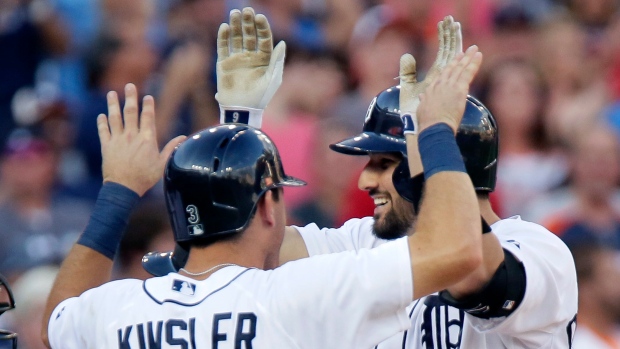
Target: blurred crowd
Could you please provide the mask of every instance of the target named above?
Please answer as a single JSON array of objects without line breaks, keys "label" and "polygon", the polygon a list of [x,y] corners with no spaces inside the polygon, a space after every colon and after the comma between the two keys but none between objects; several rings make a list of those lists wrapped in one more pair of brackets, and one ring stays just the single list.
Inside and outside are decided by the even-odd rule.
[{"label": "blurred crowd", "polygon": [[[620,348],[620,176],[620,0],[59,0],[1,0],[0,5],[0,233],[0,272],[13,283],[18,309],[0,325],[20,332],[20,349],[41,348],[38,333],[40,311],[60,262],[85,226],[101,183],[101,158],[95,119],[99,113],[106,113],[106,93],[111,90],[121,92],[126,83],[133,82],[141,93],[155,96],[160,144],[179,134],[187,134],[220,122],[215,93],[215,41],[218,25],[227,19],[230,9],[251,6],[268,17],[277,41],[286,40],[288,48],[282,85],[265,111],[263,127],[279,147],[287,173],[308,180],[308,187],[285,191],[290,224],[317,223],[320,227],[336,226],[349,218],[372,215],[373,201],[357,187],[357,177],[367,158],[343,156],[329,150],[328,144],[359,133],[369,101],[379,92],[397,83],[399,57],[407,51],[415,56],[421,78],[430,67],[438,50],[436,22],[451,13],[462,25],[465,46],[477,44],[486,57],[472,92],[490,108],[497,120],[501,134],[497,189],[490,198],[501,217],[517,216],[542,224],[562,238],[574,252],[580,284],[580,310],[575,348]],[[147,278],[139,263],[146,251],[172,249],[173,244],[160,185],[149,192],[134,215],[119,254],[115,277]]]}]

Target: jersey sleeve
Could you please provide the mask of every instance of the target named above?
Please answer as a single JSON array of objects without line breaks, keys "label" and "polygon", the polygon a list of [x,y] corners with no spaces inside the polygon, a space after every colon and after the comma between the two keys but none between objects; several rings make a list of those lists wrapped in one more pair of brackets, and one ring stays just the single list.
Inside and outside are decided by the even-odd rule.
[{"label": "jersey sleeve", "polygon": [[92,314],[93,301],[95,301],[95,289],[91,289],[83,293],[81,296],[69,298],[60,303],[54,310],[51,315],[48,326],[48,338],[52,349],[74,349],[87,348],[87,343],[84,338],[95,338],[94,333],[92,333],[94,324],[92,321],[85,321],[84,317],[88,314]]},{"label": "jersey sleeve", "polygon": [[563,242],[553,234],[537,224],[510,219],[502,221],[506,227],[493,227],[504,248],[510,252],[523,263],[526,275],[526,288],[523,301],[515,311],[507,317],[486,320],[467,315],[473,326],[480,332],[492,331],[499,334],[508,347],[521,348],[568,348],[577,309],[577,286],[576,273],[571,253]]},{"label": "jersey sleeve", "polygon": [[131,289],[142,284],[142,280],[130,279],[123,279],[110,282],[84,292],[78,297],[69,298],[61,302],[52,312],[48,325],[48,338],[52,349],[76,349],[93,348],[93,343],[102,345],[96,341],[102,338],[101,325],[102,314],[108,313],[118,303],[119,295],[125,295],[130,293]]},{"label": "jersey sleeve", "polygon": [[374,221],[371,217],[367,217],[360,219],[354,219],[348,220],[341,228],[326,228],[320,229],[314,222],[303,227],[293,226],[299,232],[303,239],[310,256],[347,251],[356,251],[362,248],[373,248],[385,242],[376,238],[372,232],[372,225]]},{"label": "jersey sleeve", "polygon": [[383,245],[375,249],[362,249],[357,252],[351,251],[314,257],[288,263],[272,272],[270,284],[279,287],[268,291],[275,310],[274,314],[292,338],[302,338],[301,348],[334,348],[338,347],[367,348],[373,347],[383,340],[409,327],[409,319],[406,312],[406,306],[411,303],[413,295],[411,268],[407,239],[403,238]]}]

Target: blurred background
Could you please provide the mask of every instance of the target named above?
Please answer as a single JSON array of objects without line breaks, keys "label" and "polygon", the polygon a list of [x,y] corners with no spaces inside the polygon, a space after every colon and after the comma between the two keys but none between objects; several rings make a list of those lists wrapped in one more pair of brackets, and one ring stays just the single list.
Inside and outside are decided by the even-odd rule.
[{"label": "blurred background", "polygon": [[[220,121],[215,94],[215,39],[219,24],[227,20],[230,9],[251,6],[268,17],[277,40],[286,40],[288,48],[283,83],[266,110],[263,127],[279,147],[287,173],[308,180],[309,187],[285,190],[290,224],[316,223],[322,227],[337,226],[349,218],[372,215],[373,203],[365,193],[357,189],[357,178],[367,158],[344,156],[328,150],[328,144],[359,133],[369,101],[382,90],[397,83],[399,57],[406,52],[414,54],[422,77],[434,60],[437,48],[437,22],[450,13],[462,24],[465,47],[477,43],[486,59],[471,92],[489,107],[498,121],[501,136],[498,186],[491,199],[502,218],[517,215],[544,225],[565,240],[575,254],[581,283],[580,313],[575,348],[620,348],[620,275],[620,261],[620,72],[620,0],[110,0],[0,0],[0,266],[0,270],[14,285],[19,310],[3,315],[0,326],[20,332],[19,348],[40,349],[38,334],[42,306],[59,264],[86,224],[101,182],[101,158],[95,119],[106,110],[105,92],[122,90],[125,83],[134,82],[141,94],[155,95],[160,145],[178,134],[189,134]],[[173,244],[160,185],[149,192],[134,215],[120,251],[115,278],[146,278],[139,259],[146,251],[171,249]]]}]

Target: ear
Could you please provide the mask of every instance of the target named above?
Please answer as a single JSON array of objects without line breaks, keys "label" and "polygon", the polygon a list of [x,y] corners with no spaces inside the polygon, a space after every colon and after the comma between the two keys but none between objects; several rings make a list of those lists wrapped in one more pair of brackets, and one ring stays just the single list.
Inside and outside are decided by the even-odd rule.
[{"label": "ear", "polygon": [[268,190],[263,196],[260,201],[257,210],[257,216],[260,216],[262,223],[266,226],[271,227],[275,226],[276,221],[275,218],[275,204],[272,191]]}]

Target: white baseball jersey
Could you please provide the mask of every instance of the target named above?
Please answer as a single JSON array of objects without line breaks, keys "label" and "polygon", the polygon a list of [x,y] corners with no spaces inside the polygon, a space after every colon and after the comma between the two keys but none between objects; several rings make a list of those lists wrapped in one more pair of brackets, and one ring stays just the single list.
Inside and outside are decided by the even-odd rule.
[{"label": "white baseball jersey", "polygon": [[[571,253],[561,240],[540,225],[524,221],[517,216],[494,223],[491,227],[504,248],[512,253],[519,260],[523,262],[527,279],[524,299],[517,309],[507,317],[486,320],[474,317],[458,309],[447,306],[435,295],[427,296],[413,302],[408,308],[410,319],[410,329],[390,338],[376,347],[380,349],[466,349],[533,348],[560,349],[570,348],[575,326],[575,318],[577,311],[577,288],[576,273]],[[303,237],[310,256],[348,250],[359,250],[384,245],[386,241],[375,237],[372,232],[373,219],[368,217],[348,221],[339,229],[319,229],[314,223],[304,227],[296,227]]]},{"label": "white baseball jersey", "polygon": [[[91,348],[148,349],[161,348],[198,349],[370,348],[410,326],[406,308],[414,298],[408,244],[404,238],[376,249],[327,255],[293,262],[271,271],[232,266],[220,269],[205,280],[199,281],[174,273],[144,281],[132,279],[110,282],[60,303],[51,316],[48,328],[51,347],[83,349]],[[395,273],[384,273],[391,269]]]}]

